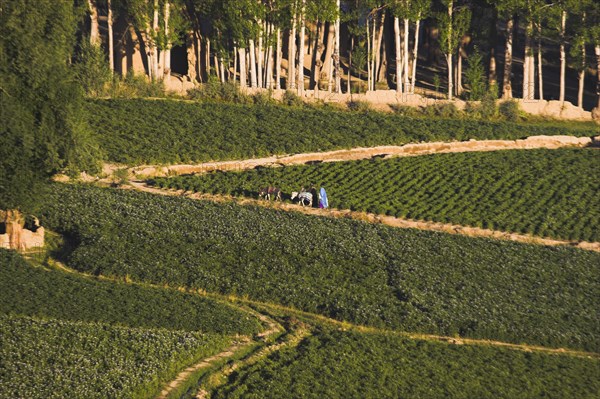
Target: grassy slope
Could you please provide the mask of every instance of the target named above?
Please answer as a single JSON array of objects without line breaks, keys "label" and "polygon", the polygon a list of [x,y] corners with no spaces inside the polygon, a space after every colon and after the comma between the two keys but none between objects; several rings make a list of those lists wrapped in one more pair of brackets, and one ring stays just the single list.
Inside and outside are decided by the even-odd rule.
[{"label": "grassy slope", "polygon": [[298,347],[283,349],[261,362],[239,371],[226,386],[217,391],[215,398],[268,398],[291,397],[314,398],[444,398],[558,398],[594,398],[600,389],[600,383],[596,377],[600,371],[600,360],[576,358],[566,356],[531,353],[492,347],[451,345],[445,343],[421,341],[380,334],[320,330],[315,335],[305,339]]},{"label": "grassy slope", "polygon": [[326,187],[331,207],[366,211],[403,217],[453,223],[574,240],[600,241],[600,182],[595,178],[600,167],[600,153],[595,149],[559,149],[555,150],[519,150],[473,153],[444,154],[383,160],[368,160],[258,169],[240,172],[217,172],[205,175],[153,179],[158,186],[194,191],[256,196],[260,187],[275,185],[288,194],[313,184]]},{"label": "grassy slope", "polygon": [[172,290],[143,287],[134,285],[95,280],[56,270],[48,270],[37,267],[33,267],[11,252],[0,250],[0,302],[0,313],[5,313],[54,318],[64,320],[98,322],[138,327],[210,332],[231,335],[235,334],[252,335],[262,329],[257,319],[226,304],[214,300]]},{"label": "grassy slope", "polygon": [[394,229],[347,220],[320,218],[259,208],[217,204],[114,190],[69,186],[55,186],[55,203],[46,207],[46,225],[76,236],[80,244],[70,256],[70,265],[80,270],[116,276],[130,275],[131,279],[201,288],[209,291],[246,295],[259,300],[277,302],[343,320],[407,330],[557,346],[598,350],[596,336],[600,334],[597,313],[600,282],[594,265],[600,264],[599,254],[562,247],[554,248],[409,230]]},{"label": "grassy slope", "polygon": [[131,164],[195,162],[215,160],[242,159],[269,155],[330,150],[334,149],[425,141],[481,139],[513,139],[536,135],[562,135],[587,136],[597,135],[600,129],[592,124],[561,123],[557,124],[521,124],[506,122],[489,122],[469,120],[426,118],[413,118],[375,112],[358,113],[325,108],[297,108],[271,105],[267,106],[185,102],[181,101],[136,99],[132,100],[88,100],[86,104],[91,126],[96,132],[109,161]]}]

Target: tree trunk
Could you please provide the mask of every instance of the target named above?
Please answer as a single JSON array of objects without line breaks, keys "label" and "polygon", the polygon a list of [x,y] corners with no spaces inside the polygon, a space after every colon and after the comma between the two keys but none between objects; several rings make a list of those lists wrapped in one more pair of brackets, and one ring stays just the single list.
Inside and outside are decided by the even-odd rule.
[{"label": "tree trunk", "polygon": [[565,85],[566,63],[565,38],[566,21],[567,13],[564,9],[561,15],[560,47],[560,82],[559,101],[564,103],[565,97]]},{"label": "tree trunk", "polygon": [[314,48],[312,60],[312,80],[311,85],[314,90],[319,90],[319,83],[321,75],[322,64],[321,58],[324,47],[323,42],[323,33],[324,23],[317,22]]},{"label": "tree trunk", "polygon": [[[158,50],[156,41],[153,37],[151,40],[152,44],[153,62],[153,78],[158,79],[162,78],[162,74],[159,73]],[[159,26],[158,0],[154,0],[153,13],[153,23],[152,28],[155,35],[159,31]]]},{"label": "tree trunk", "polygon": [[300,17],[300,23],[299,42],[298,51],[299,49],[298,58],[298,80],[297,84],[298,90],[298,95],[302,95],[304,91],[304,66],[305,44],[305,14],[305,1],[307,0],[302,0],[302,7]]},{"label": "tree trunk", "polygon": [[276,48],[275,71],[275,88],[279,90],[281,87],[281,81],[280,83],[281,75],[281,65],[282,53],[281,46],[282,48],[281,37],[281,32],[280,28],[277,28],[276,33],[277,37],[276,40]]},{"label": "tree trunk", "polygon": [[452,23],[453,5],[453,1],[448,2],[448,9],[449,23],[448,30],[449,28],[448,39],[449,43],[448,47],[449,51],[446,57],[447,58],[448,76],[448,99],[452,101],[453,83],[453,71],[452,52],[451,39],[453,34],[452,31]]},{"label": "tree trunk", "polygon": [[210,60],[210,53],[211,43],[209,37],[206,37],[206,44],[205,61],[204,60],[205,67],[205,71],[207,80],[207,82],[211,73]]},{"label": "tree trunk", "polygon": [[192,30],[187,32],[186,39],[186,46],[188,69],[188,76],[193,83],[196,80],[197,72],[196,66],[198,61],[195,36],[197,34]]},{"label": "tree trunk", "polygon": [[240,81],[240,86],[243,88],[247,87],[247,80],[246,76],[247,76],[245,59],[246,61],[246,55],[245,48],[240,47],[238,51],[239,51],[239,59]]},{"label": "tree trunk", "polygon": [[403,92],[402,79],[402,55],[401,50],[400,31],[399,18],[395,16],[394,21],[395,48],[396,57],[395,62],[396,60],[396,91],[397,95],[402,94]]},{"label": "tree trunk", "polygon": [[420,14],[417,18],[415,29],[415,39],[413,53],[412,73],[411,84],[411,88],[410,92],[414,94],[415,90],[416,82],[416,72],[418,57],[418,51],[420,32]]},{"label": "tree trunk", "polygon": [[[261,88],[264,87],[263,82],[263,67],[264,57],[263,48],[262,41],[263,43],[262,36],[262,29],[259,33],[258,39],[257,54],[257,86]],[[261,25],[261,22],[259,21],[258,25]]]},{"label": "tree trunk", "polygon": [[542,56],[542,26],[540,21],[538,24],[538,49],[537,53],[538,59],[538,83],[539,99],[542,100],[544,99],[543,84],[543,79]]},{"label": "tree trunk", "polygon": [[465,45],[461,44],[458,50],[457,68],[456,75],[456,92],[457,96],[461,96],[463,94],[462,77],[463,64],[464,54],[464,46]]},{"label": "tree trunk", "polygon": [[373,89],[376,89],[375,85],[378,80],[379,75],[379,71],[382,65],[381,51],[383,39],[383,33],[385,18],[385,12],[381,11],[380,15],[378,31],[377,32],[376,42],[374,48],[374,57],[373,80]]},{"label": "tree trunk", "polygon": [[238,50],[237,46],[234,46],[233,49],[234,58],[233,63],[233,82],[235,83],[237,79],[238,61]]},{"label": "tree trunk", "polygon": [[296,51],[295,47],[296,39],[296,16],[294,15],[292,22],[292,27],[289,33],[288,52],[288,60],[287,83],[287,89],[295,89],[295,73]]},{"label": "tree trunk", "polygon": [[[351,82],[351,75],[352,57],[352,53],[354,45],[354,36],[351,36],[351,42],[349,56],[349,64],[347,76],[347,93],[351,95],[350,96],[352,99]],[[600,67],[600,62],[599,65]]]},{"label": "tree trunk", "polygon": [[256,62],[256,55],[254,41],[255,40],[251,39],[249,41],[249,50],[248,48],[250,60],[249,62],[250,78],[250,87],[255,88],[257,87],[257,83]]},{"label": "tree trunk", "polygon": [[[585,38],[582,44],[582,59],[580,67],[579,76],[578,104],[579,108],[583,109],[583,101],[584,87],[586,68],[586,57]],[[582,16],[582,25],[586,26],[585,25],[586,13],[584,12]]]},{"label": "tree trunk", "polygon": [[513,32],[513,28],[514,22],[512,17],[507,21],[506,32],[505,59],[504,71],[503,82],[503,91],[502,98],[507,99],[512,98],[512,87],[511,83],[512,65],[512,52]]},{"label": "tree trunk", "polygon": [[112,7],[111,0],[107,0],[108,16],[107,14],[108,34],[108,47],[109,67],[111,74],[114,73],[114,49],[113,26],[113,22]]},{"label": "tree trunk", "polygon": [[98,10],[97,5],[95,0],[88,0],[88,4],[90,12],[90,44],[94,46],[100,45],[100,35],[98,19]]},{"label": "tree trunk", "polygon": [[597,64],[597,72],[596,77],[597,75],[596,93],[598,102],[597,107],[600,111],[600,44],[595,45],[595,52]]},{"label": "tree trunk", "polygon": [[529,71],[530,67],[529,56],[530,58],[531,41],[531,37],[529,29],[526,29],[525,34],[525,41],[523,63],[523,69],[522,92],[522,99],[529,99],[529,88],[531,83],[529,82],[530,75]]},{"label": "tree trunk", "polygon": [[[373,39],[370,32],[370,27],[368,17],[366,23],[366,34],[367,34],[366,38],[367,44],[367,91],[371,91],[371,74],[372,58],[372,43]],[[373,27],[373,36],[375,30]],[[360,78],[360,69],[359,71],[359,80]]]},{"label": "tree trunk", "polygon": [[166,41],[166,46],[164,50],[163,65],[163,69],[164,79],[169,80],[171,72],[171,43],[169,39],[168,40],[169,34],[169,28],[170,6],[169,1],[165,1],[164,8],[164,25]]},{"label": "tree trunk", "polygon": [[333,53],[335,32],[335,24],[330,22],[326,23],[327,29],[327,36],[326,40],[327,42],[326,46],[324,59],[323,63],[324,69],[322,72],[326,77],[327,81],[327,88],[328,92],[331,92],[333,83],[332,81],[333,73],[332,74],[333,66],[332,57]]},{"label": "tree trunk", "polygon": [[[341,79],[340,56],[340,18],[338,17],[335,23],[335,41],[333,61],[333,67],[335,82],[335,93],[341,93]],[[339,12],[340,6],[340,0],[337,0],[337,9]],[[348,69],[350,75],[351,63]]]},{"label": "tree trunk", "polygon": [[412,92],[410,79],[409,68],[409,19],[404,19],[404,47],[403,51],[404,67],[404,88],[407,93]]}]

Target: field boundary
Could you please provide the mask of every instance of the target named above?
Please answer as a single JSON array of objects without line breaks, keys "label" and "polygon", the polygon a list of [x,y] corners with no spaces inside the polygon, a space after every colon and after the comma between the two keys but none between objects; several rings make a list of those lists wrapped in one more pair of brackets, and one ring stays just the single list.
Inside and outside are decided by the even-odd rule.
[{"label": "field boundary", "polygon": [[432,154],[470,152],[483,152],[516,149],[554,149],[566,147],[586,147],[591,146],[598,142],[598,138],[565,136],[532,136],[524,139],[512,140],[473,140],[457,142],[444,142],[412,143],[399,146],[389,146],[361,147],[323,152],[316,152],[287,155],[277,155],[261,158],[201,163],[197,164],[147,165],[130,167],[108,164],[104,164],[103,173],[109,176],[119,169],[126,168],[132,178],[138,179],[189,174],[200,174],[215,171],[238,171],[262,167],[277,167],[310,163],[335,162],[366,159],[375,157],[384,159],[396,157],[415,156]]},{"label": "field boundary", "polygon": [[408,219],[357,211],[333,209],[323,209],[307,207],[283,202],[279,202],[201,193],[190,193],[179,190],[168,190],[151,187],[140,181],[130,181],[128,186],[136,190],[154,194],[172,196],[181,196],[197,200],[206,200],[214,202],[234,202],[240,205],[246,205],[257,206],[291,212],[297,212],[309,215],[336,218],[348,218],[374,224],[381,224],[398,228],[409,228],[475,237],[488,238],[550,246],[568,246],[600,253],[600,242],[571,241],[546,238],[530,235],[507,232],[453,224]]}]

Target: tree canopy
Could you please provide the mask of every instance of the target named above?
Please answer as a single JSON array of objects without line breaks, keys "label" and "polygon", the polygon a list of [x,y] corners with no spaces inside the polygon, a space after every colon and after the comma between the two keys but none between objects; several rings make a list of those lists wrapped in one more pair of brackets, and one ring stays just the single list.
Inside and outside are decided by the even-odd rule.
[{"label": "tree canopy", "polygon": [[60,171],[78,172],[96,167],[94,161],[97,150],[92,141],[81,108],[82,92],[69,66],[76,43],[76,33],[82,17],[82,8],[69,1],[39,0],[8,0],[2,2],[0,16],[0,118],[3,122],[0,127],[2,142],[0,149],[0,209],[19,208],[26,209],[32,206],[44,182],[54,173]]}]

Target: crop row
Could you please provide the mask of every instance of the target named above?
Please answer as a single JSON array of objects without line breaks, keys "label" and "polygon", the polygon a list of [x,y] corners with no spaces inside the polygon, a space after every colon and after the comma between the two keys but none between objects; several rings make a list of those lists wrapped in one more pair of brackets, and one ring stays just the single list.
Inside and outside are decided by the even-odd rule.
[{"label": "crop row", "polygon": [[575,358],[566,356],[530,353],[495,347],[459,345],[413,340],[395,336],[335,331],[322,331],[307,338],[296,347],[286,348],[273,354],[266,359],[239,371],[229,384],[219,390],[211,398],[278,398],[285,397],[308,398],[464,398],[496,399],[529,398],[594,398],[600,390],[600,360]]},{"label": "crop row", "polygon": [[152,397],[165,381],[173,377],[179,369],[197,359],[213,355],[231,343],[230,338],[221,335],[159,329],[146,329],[111,326],[104,324],[41,319],[10,315],[0,315],[0,353],[2,382],[0,386],[0,398],[141,398]]},{"label": "crop row", "polygon": [[67,260],[70,266],[82,271],[111,276],[128,276],[134,280],[201,288],[211,292],[245,295],[258,300],[275,302],[343,320],[412,331],[495,339],[507,341],[598,350],[600,294],[600,277],[594,265],[600,264],[600,254],[564,247],[546,247],[412,230],[396,229],[349,220],[322,218],[255,207],[249,207],[82,186],[54,185],[44,212],[44,223],[49,227],[79,238],[79,244]]},{"label": "crop row", "polygon": [[256,195],[259,188],[274,184],[287,193],[312,185],[327,187],[330,206],[337,208],[366,211],[400,217],[451,223],[572,240],[600,241],[600,181],[597,177],[600,166],[600,157],[596,149],[560,149],[556,150],[518,150],[472,153],[443,154],[383,160],[379,159],[257,169],[240,172],[219,172],[203,175],[153,179],[149,182],[158,186],[193,191],[239,195]]},{"label": "crop row", "polygon": [[0,248],[0,313],[8,313],[76,321],[93,321],[137,327],[209,332],[213,332],[230,335],[237,334],[251,335],[261,330],[257,319],[230,306],[211,299],[183,293],[179,291],[144,287],[121,283],[88,279],[75,274],[32,267],[16,254]]},{"label": "crop row", "polygon": [[334,149],[426,141],[459,141],[471,139],[514,139],[537,135],[558,135],[591,136],[599,134],[600,129],[589,125],[575,126],[571,125],[525,124],[452,119],[411,118],[395,114],[345,112],[328,107],[320,108],[297,108],[274,105],[256,105],[196,103],[168,100],[87,100],[86,107],[90,124],[95,131],[109,161],[131,164],[196,162],[216,160],[241,159],[271,155],[330,150]]}]

